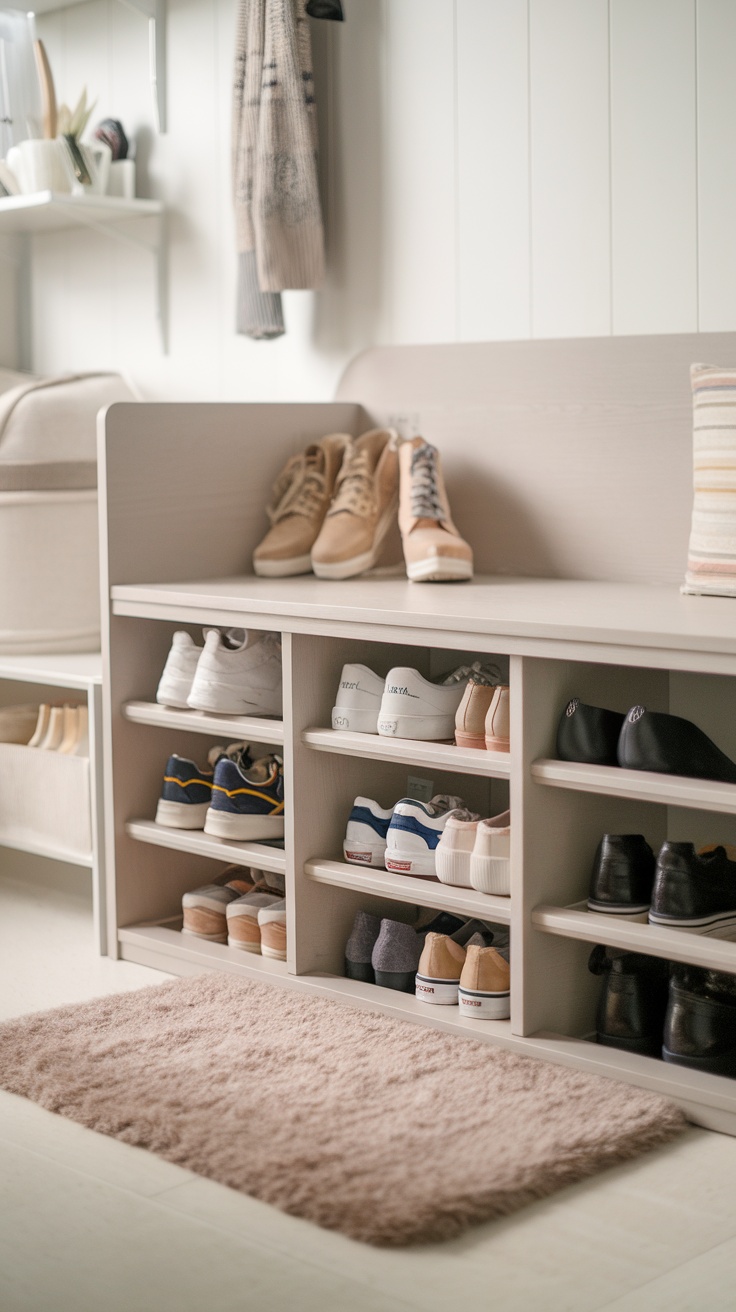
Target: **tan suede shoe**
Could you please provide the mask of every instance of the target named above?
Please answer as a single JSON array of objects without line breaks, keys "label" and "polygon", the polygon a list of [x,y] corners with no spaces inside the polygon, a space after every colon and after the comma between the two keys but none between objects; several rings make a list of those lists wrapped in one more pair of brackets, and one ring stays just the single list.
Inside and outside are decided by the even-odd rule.
[{"label": "tan suede shoe", "polygon": [[493,698],[489,706],[485,722],[485,745],[487,750],[494,751],[510,751],[509,686],[500,685],[495,688]]},{"label": "tan suede shoe", "polygon": [[399,450],[400,482],[399,522],[408,578],[414,581],[446,581],[470,579],[473,574],[473,556],[471,548],[461,537],[451,518],[438,451],[420,436],[401,443]]},{"label": "tan suede shoe", "polygon": [[397,436],[394,430],[375,429],[363,434],[346,453],[337,481],[333,500],[311,553],[312,569],[319,578],[344,579],[358,575],[370,569],[377,563],[385,537],[395,518],[398,501],[398,465]]},{"label": "tan suede shoe", "polygon": [[455,741],[458,746],[485,750],[486,745],[485,734],[486,718],[496,691],[495,687],[474,682],[471,678],[468,682],[461,702],[455,717]]},{"label": "tan suede shoe", "polygon": [[510,968],[508,963],[495,948],[473,944],[472,940],[467,946],[465,962],[461,974],[458,995],[460,1014],[480,1019],[507,1019],[510,1015]]},{"label": "tan suede shoe", "polygon": [[345,434],[332,434],[307,447],[305,451],[289,460],[274,484],[267,514],[272,526],[254,552],[253,567],[255,574],[264,577],[283,577],[311,572],[311,550],[318,536],[332,499],[337,479],[345,454],[352,446],[352,438]]},{"label": "tan suede shoe", "polygon": [[447,935],[431,932],[426,935],[425,944],[422,952],[416,977],[416,998],[424,1002],[443,1005],[456,1005],[458,1001],[458,987],[465,960],[466,950]]}]

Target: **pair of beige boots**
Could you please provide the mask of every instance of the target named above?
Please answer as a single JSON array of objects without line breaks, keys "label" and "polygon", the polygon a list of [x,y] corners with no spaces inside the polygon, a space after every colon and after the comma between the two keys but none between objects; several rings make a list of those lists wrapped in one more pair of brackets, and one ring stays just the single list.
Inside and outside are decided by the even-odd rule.
[{"label": "pair of beige boots", "polygon": [[419,437],[400,443],[394,429],[373,429],[356,439],[344,434],[332,434],[311,445],[288,462],[275,483],[267,512],[272,526],[253,554],[253,571],[261,577],[283,577],[313,572],[322,579],[342,580],[365,573],[376,565],[397,512],[408,577],[421,582],[472,578],[473,552],[459,534],[451,518],[438,451]]}]

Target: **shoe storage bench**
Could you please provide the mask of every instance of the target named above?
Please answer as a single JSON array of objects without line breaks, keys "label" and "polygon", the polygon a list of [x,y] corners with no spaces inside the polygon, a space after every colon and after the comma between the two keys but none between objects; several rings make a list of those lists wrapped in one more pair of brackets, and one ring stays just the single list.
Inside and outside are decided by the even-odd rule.
[{"label": "shoe storage bench", "polygon": [[[585,909],[592,858],[602,833],[643,833],[654,849],[666,837],[701,842],[736,842],[736,786],[554,760],[557,720],[570,697],[624,712],[636,703],[688,717],[736,757],[736,601],[679,595],[689,527],[691,424],[688,367],[693,360],[733,361],[736,342],[726,336],[386,349],[359,358],[345,376],[339,394],[361,399],[322,405],[117,405],[101,419],[100,443],[103,585],[110,617],[104,632],[109,940],[111,953],[176,974],[225,969],[648,1087],[673,1097],[697,1123],[736,1134],[736,1081],[594,1043],[598,981],[586,969],[591,946],[599,943],[736,973],[736,943],[591,914]],[[257,579],[250,574],[250,554],[264,530],[270,484],[286,458],[327,432],[352,432],[393,421],[434,441],[443,453],[454,517],[476,552],[476,579],[460,585],[412,584],[399,574],[330,583],[313,578]],[[511,1017],[507,1022],[460,1019],[456,1008],[426,1005],[412,996],[343,978],[343,948],[358,908],[402,918],[401,904],[433,907],[511,925]],[[341,858],[345,824],[355,795],[373,796],[385,807],[406,793],[409,774],[431,781],[431,791],[459,794],[483,816],[512,808],[511,897],[505,898],[347,864]],[[360,660],[381,674],[400,663],[433,675],[477,656],[495,659],[510,683],[511,751],[505,754],[330,730],[330,713],[343,663]],[[210,745],[242,739],[284,752],[285,846],[224,841],[153,824],[164,764],[172,750],[202,762]],[[277,630],[283,637],[284,721],[221,717],[159,707],[154,694],[176,628],[198,637],[201,625]],[[287,962],[263,958],[180,934],[180,896],[211,879],[227,861],[286,873]]]}]

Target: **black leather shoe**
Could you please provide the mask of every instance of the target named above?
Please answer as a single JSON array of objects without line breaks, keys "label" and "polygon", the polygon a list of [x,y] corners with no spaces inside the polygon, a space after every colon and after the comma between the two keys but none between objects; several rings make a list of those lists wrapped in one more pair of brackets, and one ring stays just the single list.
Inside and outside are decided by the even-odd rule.
[{"label": "black leather shoe", "polygon": [[692,966],[673,966],[664,1031],[663,1056],[665,1061],[695,1068],[712,1073],[736,1077],[736,976]]},{"label": "black leather shoe", "polygon": [[617,746],[624,719],[623,714],[581,703],[578,698],[573,698],[566,707],[560,720],[557,733],[557,755],[559,759],[598,765],[617,765]]},{"label": "black leather shoe", "polygon": [[634,953],[610,954],[600,945],[594,948],[589,959],[589,971],[604,976],[596,1016],[597,1043],[647,1055],[660,1056],[665,1013],[667,1007],[669,962],[660,959]]},{"label": "black leather shoe", "polygon": [[654,886],[648,920],[653,924],[684,929],[693,932],[724,937],[736,924],[736,861],[730,860],[724,846],[713,847],[698,853],[691,842],[664,842],[657,859]]},{"label": "black leather shoe", "polygon": [[587,906],[589,910],[614,915],[627,920],[646,922],[650,904],[655,866],[654,853],[642,835],[634,834],[621,835],[607,834],[600,841],[594,859]]},{"label": "black leather shoe", "polygon": [[736,765],[693,723],[680,717],[664,713],[649,711],[642,705],[631,707],[625,719],[618,743],[618,764],[625,768],[688,776],[732,783],[736,783]]}]

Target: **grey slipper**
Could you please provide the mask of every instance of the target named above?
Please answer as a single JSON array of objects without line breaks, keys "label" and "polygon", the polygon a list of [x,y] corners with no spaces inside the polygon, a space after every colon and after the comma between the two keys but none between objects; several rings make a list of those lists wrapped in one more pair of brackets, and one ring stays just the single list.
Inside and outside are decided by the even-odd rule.
[{"label": "grey slipper", "polygon": [[374,971],[371,962],[372,952],[381,928],[380,918],[362,911],[357,911],[351,934],[345,946],[345,974],[348,978],[370,983],[374,982]]},{"label": "grey slipper", "polygon": [[400,991],[413,993],[415,988],[415,977],[424,940],[411,926],[401,922],[383,919],[380,925],[380,932],[372,952],[372,963],[375,974],[375,984]]}]

